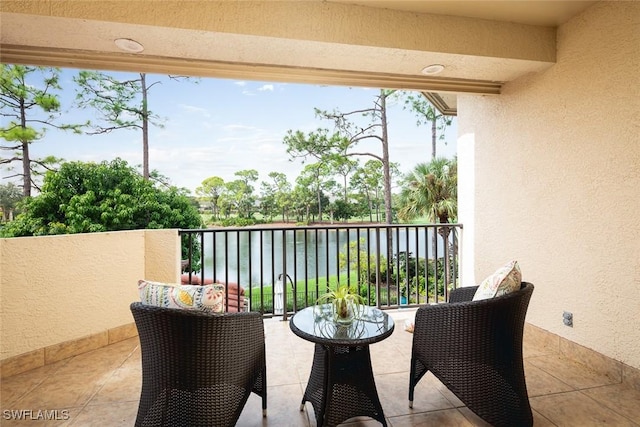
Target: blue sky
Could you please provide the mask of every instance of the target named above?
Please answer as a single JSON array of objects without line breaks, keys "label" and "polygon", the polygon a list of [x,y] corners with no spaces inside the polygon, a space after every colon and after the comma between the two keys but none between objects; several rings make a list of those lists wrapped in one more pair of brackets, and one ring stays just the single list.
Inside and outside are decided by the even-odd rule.
[{"label": "blue sky", "polygon": [[[162,75],[147,75],[147,82],[161,81],[151,89],[149,95],[149,108],[163,119],[164,128],[150,127],[150,167],[170,178],[172,184],[194,190],[206,177],[219,176],[226,181],[233,180],[235,171],[255,168],[260,174],[259,182],[268,179],[268,173],[275,171],[286,173],[292,183],[304,165],[298,160],[291,162],[282,141],[288,129],[308,132],[324,126],[332,129],[332,123],[315,117],[314,107],[345,112],[372,107],[378,89],[356,88],[202,78],[195,81],[173,81]],[[102,135],[77,135],[52,129],[47,132],[45,137],[31,146],[32,157],[51,155],[69,160],[100,161],[121,157],[132,165],[142,165],[141,132],[132,130],[121,130]],[[397,102],[388,107],[390,150],[391,161],[399,163],[403,173],[410,171],[417,163],[429,160],[431,153],[430,128],[426,126],[417,127],[415,115]],[[90,117],[92,110],[79,110],[72,105],[75,96],[73,78],[77,70],[63,68],[61,78],[64,119],[68,122],[81,122]],[[452,157],[456,151],[456,121],[446,133],[447,144],[439,143],[438,155]],[[381,147],[375,144],[366,148],[380,155]],[[133,74],[113,73],[117,77],[133,78]],[[0,175],[6,176],[9,172],[2,170]]]}]

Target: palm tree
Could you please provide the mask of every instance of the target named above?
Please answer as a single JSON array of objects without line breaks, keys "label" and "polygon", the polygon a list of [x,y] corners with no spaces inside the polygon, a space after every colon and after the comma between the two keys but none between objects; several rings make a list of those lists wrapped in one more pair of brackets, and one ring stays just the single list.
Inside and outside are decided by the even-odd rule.
[{"label": "palm tree", "polygon": [[[424,215],[429,222],[443,224],[457,221],[457,159],[435,158],[431,162],[418,164],[405,178],[403,187],[400,197],[400,206],[397,216],[404,222]],[[448,238],[452,228],[443,226],[438,229],[445,243],[444,248],[445,272],[449,272],[449,249]],[[433,243],[433,253],[436,253],[437,240],[434,234]],[[445,293],[448,288],[449,276],[445,273]]]},{"label": "palm tree", "polygon": [[404,221],[410,220],[420,216],[425,216],[427,220],[436,223],[449,223],[457,219],[457,159],[448,159],[439,157],[428,163],[420,163],[405,177],[403,189],[400,196],[400,208],[398,212],[399,218]]}]

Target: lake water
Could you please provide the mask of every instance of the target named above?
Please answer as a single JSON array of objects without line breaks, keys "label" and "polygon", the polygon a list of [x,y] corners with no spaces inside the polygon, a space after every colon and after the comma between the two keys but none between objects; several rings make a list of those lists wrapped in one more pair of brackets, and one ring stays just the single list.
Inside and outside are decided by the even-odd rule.
[{"label": "lake water", "polygon": [[[250,230],[232,231],[218,230],[207,232],[204,237],[204,258],[205,276],[245,284],[249,282],[255,286],[261,283],[265,285],[273,284],[284,270],[283,261],[286,257],[286,273],[295,280],[338,275],[340,254],[346,256],[348,244],[353,245],[352,256],[358,252],[355,248],[359,241],[359,250],[373,254],[381,253],[386,257],[387,239],[387,229],[342,229],[308,228],[296,230]],[[393,254],[409,251],[415,257],[424,258],[427,252],[432,259],[432,239],[434,228],[409,228],[401,227],[390,229]],[[438,235],[437,258],[443,257],[443,238]]]}]

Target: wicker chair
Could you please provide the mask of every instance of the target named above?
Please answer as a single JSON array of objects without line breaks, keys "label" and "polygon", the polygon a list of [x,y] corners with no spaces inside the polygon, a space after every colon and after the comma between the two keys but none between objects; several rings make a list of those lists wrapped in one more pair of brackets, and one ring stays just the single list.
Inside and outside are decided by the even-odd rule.
[{"label": "wicker chair", "polygon": [[221,314],[209,314],[201,312],[150,306],[135,302],[130,306],[139,334],[142,357],[142,389],[135,426],[235,426],[251,392],[262,397],[263,416],[266,416],[267,388],[264,330],[262,314],[255,312],[248,312]]},{"label": "wicker chair", "polygon": [[472,411],[493,426],[532,426],[533,420],[524,376],[522,349],[523,332],[525,317],[534,286],[523,282],[520,290],[500,297],[471,302],[477,287],[462,287],[451,292],[449,304],[432,305],[419,308],[416,313],[413,340],[409,392],[410,407],[413,407],[414,388],[426,372],[430,371]]}]

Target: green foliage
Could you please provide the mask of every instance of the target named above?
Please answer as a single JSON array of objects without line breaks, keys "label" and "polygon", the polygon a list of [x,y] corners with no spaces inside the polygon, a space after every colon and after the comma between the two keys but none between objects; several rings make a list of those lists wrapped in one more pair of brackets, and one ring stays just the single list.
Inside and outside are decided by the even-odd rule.
[{"label": "green foliage", "polygon": [[254,193],[253,183],[258,180],[258,171],[251,169],[249,170],[242,170],[235,173],[235,175],[240,178],[230,182],[224,183],[224,192],[219,199],[218,202],[220,208],[227,216],[231,211],[235,211],[238,216],[247,219],[251,219],[255,208],[256,200]]},{"label": "green foliage", "polygon": [[[7,119],[0,127],[0,139],[4,140],[0,145],[0,151],[11,153],[6,157],[0,157],[0,165],[11,170],[14,164],[20,164],[21,171],[13,175],[21,178],[22,182],[23,196],[30,196],[32,187],[39,188],[39,178],[46,170],[50,170],[59,160],[52,156],[39,159],[31,158],[29,152],[29,143],[42,139],[47,128],[54,128],[64,130],[70,130],[79,134],[83,125],[58,123],[61,113],[61,106],[57,92],[62,89],[59,84],[59,76],[60,70],[56,68],[0,64],[0,115]],[[39,76],[40,81],[34,81],[33,75]]]},{"label": "green foliage", "polygon": [[[348,270],[356,272],[359,279],[359,285],[366,285],[370,283],[376,284],[376,265],[378,265],[381,277],[386,275],[386,258],[381,254],[378,260],[375,254],[367,254],[367,247],[365,238],[361,238],[359,242],[353,241],[349,243],[348,255],[349,265],[347,266],[346,244],[339,254],[339,267],[342,271],[348,267]],[[359,245],[360,250],[357,249]]]},{"label": "green foliage", "polygon": [[0,206],[2,209],[2,220],[5,221],[9,218],[9,213],[15,209],[17,204],[23,197],[21,190],[16,186],[12,183],[9,183],[5,185],[0,185]]},{"label": "green foliage", "polygon": [[117,159],[111,162],[94,163],[72,162],[63,164],[59,171],[46,174],[41,195],[25,200],[22,213],[2,231],[5,237],[96,232],[119,230],[172,228],[198,228],[202,226],[200,216],[187,197],[178,188],[160,189],[155,187],[152,182],[145,180],[123,160]]},{"label": "green foliage", "polygon": [[337,301],[345,301],[360,304],[364,302],[363,298],[357,293],[355,288],[344,285],[340,285],[336,288],[328,291],[322,295],[317,299],[317,303],[320,304],[327,302],[328,303],[333,303]]},{"label": "green foliage", "polygon": [[333,218],[338,221],[342,220],[346,220],[352,217],[356,211],[356,208],[354,204],[345,201],[341,199],[334,201],[334,207],[332,211],[333,213]]},{"label": "green foliage", "polygon": [[74,80],[78,87],[76,98],[77,105],[81,108],[88,108],[94,110],[98,115],[100,122],[92,123],[93,133],[105,133],[117,129],[132,129],[137,128],[142,129],[142,124],[145,119],[155,125],[161,125],[158,121],[159,117],[147,109],[142,100],[142,90],[147,88],[146,83],[143,87],[143,74],[135,75],[136,77],[125,80],[120,80],[106,73],[95,71],[80,71]]},{"label": "green foliage", "polygon": [[265,223],[265,221],[253,218],[232,217],[228,217],[216,223],[225,227],[242,227]]},{"label": "green foliage", "polygon": [[375,298],[374,289],[379,276],[381,291],[381,298],[386,302],[387,294],[387,287],[389,287],[389,295],[391,303],[397,302],[397,297],[401,295],[409,298],[409,303],[416,303],[417,295],[421,296],[420,300],[424,301],[426,296],[433,297],[436,292],[436,268],[437,270],[437,294],[442,297],[444,293],[444,285],[445,263],[443,259],[438,259],[436,263],[433,259],[426,260],[422,258],[416,259],[411,252],[401,252],[395,256],[388,262],[382,254],[377,259],[375,254],[367,254],[365,239],[361,238],[359,243],[360,251],[356,241],[349,242],[349,263],[347,267],[347,251],[345,245],[339,255],[339,267],[342,271],[347,269],[357,276],[359,294],[371,303],[375,305]]},{"label": "green foliage", "polygon": [[[416,92],[399,92],[400,97],[404,96],[405,109],[409,109],[414,112],[417,120],[416,122],[417,126],[424,125],[430,125],[431,129],[432,149],[432,159],[436,159],[436,146],[437,140],[444,140],[446,128],[452,124],[452,117],[441,114],[437,110],[423,95]],[[437,134],[439,130],[440,135]]]},{"label": "green foliage", "polygon": [[[444,297],[444,287],[445,263],[443,257],[437,260],[420,258],[416,259],[411,252],[401,252],[393,258],[390,266],[389,283],[395,284],[399,285],[398,291],[400,295],[408,297],[410,303],[416,303],[418,294],[423,302],[426,297],[433,298],[436,294],[436,288],[438,297]],[[437,277],[437,289],[436,286],[436,275]]]},{"label": "green foliage", "polygon": [[212,176],[202,181],[202,185],[196,188],[196,194],[204,200],[209,202],[212,210],[212,219],[215,220],[219,218],[219,210],[218,201],[225,187],[225,184],[223,179],[217,176]]},{"label": "green foliage", "polygon": [[260,205],[262,214],[272,219],[276,214],[281,213],[283,222],[287,221],[288,214],[293,205],[293,190],[291,184],[289,183],[285,174],[280,172],[272,172],[268,175],[272,182],[261,182],[261,196]]},{"label": "green foliage", "polygon": [[[329,171],[328,175],[338,174],[343,176],[343,184],[345,192],[345,200],[347,200],[347,176],[355,172],[357,168],[357,163],[346,158],[353,157],[367,156],[379,161],[382,167],[382,192],[385,211],[390,223],[391,213],[391,163],[389,157],[389,148],[386,99],[393,94],[394,90],[381,89],[379,93],[375,98],[373,107],[360,109],[348,112],[315,110],[316,116],[334,123],[334,132],[321,128],[306,134],[301,131],[295,131],[289,130],[283,141],[291,158],[315,159]],[[364,141],[380,143],[381,153],[371,152],[364,148],[361,152],[359,148]],[[321,220],[323,210],[318,191],[318,215]],[[307,205],[307,214],[311,206]],[[371,144],[366,144],[369,148]]]},{"label": "green foliage", "polygon": [[335,312],[338,317],[343,319],[349,317],[349,307],[355,305],[361,305],[365,303],[365,299],[358,293],[358,289],[353,288],[346,285],[340,285],[336,288],[328,291],[317,299],[317,304],[329,303],[334,305]]},{"label": "green foliage", "polygon": [[453,222],[457,217],[457,159],[437,158],[428,163],[421,163],[415,166],[414,170],[405,177],[400,195],[398,199],[399,205],[398,216],[402,221],[407,221],[419,216],[426,216],[429,221],[441,223]]}]

